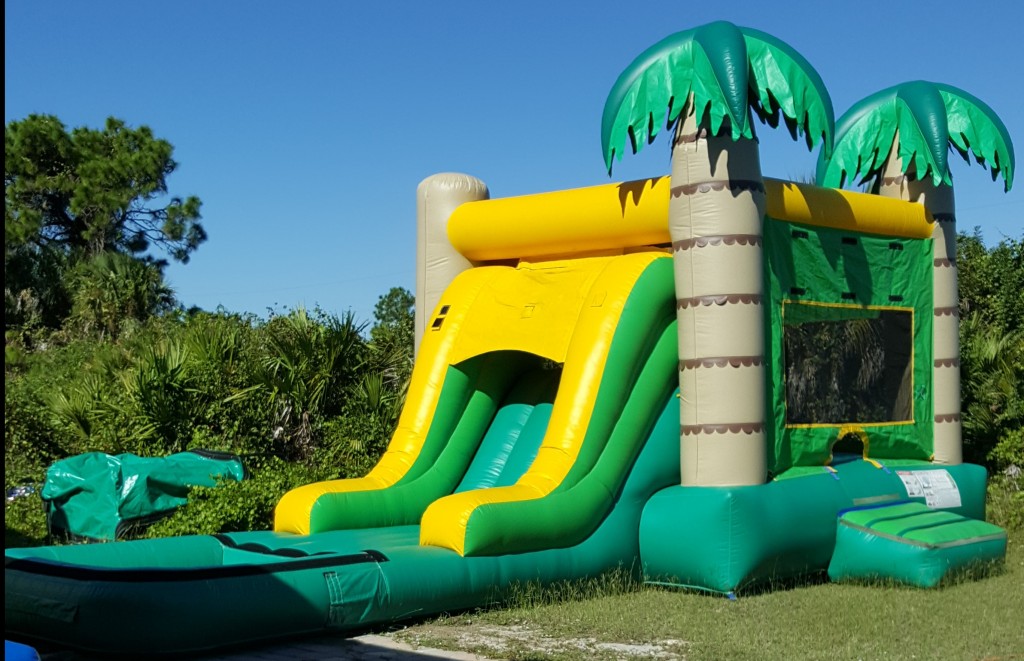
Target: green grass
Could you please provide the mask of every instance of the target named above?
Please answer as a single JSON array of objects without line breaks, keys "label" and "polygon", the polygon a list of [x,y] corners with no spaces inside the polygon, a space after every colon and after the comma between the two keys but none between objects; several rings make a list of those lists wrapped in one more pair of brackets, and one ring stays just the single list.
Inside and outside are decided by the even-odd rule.
[{"label": "green grass", "polygon": [[1024,531],[1013,532],[1005,566],[982,580],[961,580],[931,591],[888,584],[850,585],[813,581],[767,590],[732,602],[722,597],[641,586],[619,577],[578,585],[563,584],[548,592],[533,587],[513,595],[513,606],[434,620],[406,629],[395,635],[418,644],[476,652],[498,659],[588,660],[646,658],[683,659],[1024,659]]}]

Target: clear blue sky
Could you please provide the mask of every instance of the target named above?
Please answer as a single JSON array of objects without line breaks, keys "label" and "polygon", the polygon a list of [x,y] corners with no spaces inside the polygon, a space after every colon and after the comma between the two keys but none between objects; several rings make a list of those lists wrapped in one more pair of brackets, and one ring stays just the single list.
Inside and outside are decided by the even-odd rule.
[{"label": "clear blue sky", "polygon": [[[171,194],[200,196],[208,238],[187,266],[172,265],[167,276],[183,304],[265,315],[268,308],[318,305],[335,314],[349,310],[369,322],[377,298],[395,285],[414,290],[415,190],[419,181],[437,171],[462,171],[484,179],[495,198],[609,182],[601,159],[599,129],[604,99],[617,76],[643,49],[671,33],[721,19],[769,32],[799,50],[822,75],[839,116],[854,102],[876,90],[915,78],[943,82],[964,88],[990,105],[1004,121],[1020,155],[1024,154],[1024,11],[1018,0],[847,3],[822,0],[779,2],[582,1],[278,2],[6,0],[5,5],[5,122],[36,113],[56,114],[68,127],[100,127],[108,115],[148,127],[174,145],[179,168],[168,180]],[[1007,193],[978,166],[953,159],[960,228],[982,227],[987,243],[1022,235],[1024,181]],[[781,130],[761,129],[763,172],[770,177],[797,178],[811,176],[816,157]],[[615,165],[615,181],[668,174],[669,144],[663,138]]]}]

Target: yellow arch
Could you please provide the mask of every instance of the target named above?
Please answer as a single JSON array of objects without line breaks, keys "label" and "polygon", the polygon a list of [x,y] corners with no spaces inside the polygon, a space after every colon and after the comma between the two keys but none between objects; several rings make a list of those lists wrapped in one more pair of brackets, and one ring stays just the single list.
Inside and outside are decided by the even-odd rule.
[{"label": "yellow arch", "polygon": [[855,435],[862,441],[862,456],[863,460],[869,462],[877,468],[881,468],[881,464],[875,460],[869,457],[870,438],[866,431],[860,425],[843,425],[839,429],[836,439],[829,448],[829,455],[825,465],[830,465],[833,459],[832,448],[837,442],[848,435]]}]

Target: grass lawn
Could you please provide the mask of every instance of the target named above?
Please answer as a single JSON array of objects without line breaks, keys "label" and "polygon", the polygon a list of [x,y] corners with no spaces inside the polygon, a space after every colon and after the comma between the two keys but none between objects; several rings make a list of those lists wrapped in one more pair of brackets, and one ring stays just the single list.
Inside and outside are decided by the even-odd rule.
[{"label": "grass lawn", "polygon": [[698,659],[1024,659],[1024,531],[1012,532],[1005,568],[982,580],[964,581],[930,591],[890,585],[844,585],[810,581],[794,586],[779,587],[733,601],[716,596],[640,586],[624,578],[611,577],[601,582],[519,591],[510,607],[437,618],[394,633],[399,639],[419,645],[474,652],[493,658],[522,660]]}]

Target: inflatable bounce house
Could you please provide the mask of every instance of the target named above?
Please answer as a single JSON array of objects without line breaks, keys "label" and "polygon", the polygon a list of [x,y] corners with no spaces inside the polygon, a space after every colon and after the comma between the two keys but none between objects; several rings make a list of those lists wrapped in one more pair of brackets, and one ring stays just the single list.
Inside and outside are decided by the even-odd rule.
[{"label": "inflatable bounce house", "polygon": [[[828,571],[835,580],[884,577],[928,587],[961,568],[1005,556],[1006,532],[984,521],[985,470],[961,461],[955,226],[947,157],[949,144],[984,161],[1011,186],[1014,155],[1006,129],[986,105],[955,88],[917,81],[871,96],[834,126],[831,102],[815,70],[789,46],[757,31],[717,22],[668,37],[639,56],[613,85],[602,121],[606,165],[671,129],[673,158],[669,177],[491,200],[486,185],[468,175],[436,174],[418,187],[417,358],[404,410],[387,451],[367,477],[307,485],[286,494],[276,508],[274,530],[104,544],[6,550],[5,632],[14,637],[103,652],[186,652],[322,630],[342,631],[494,602],[511,583],[584,578],[617,567],[633,568],[648,581],[730,595],[767,579]],[[781,119],[811,147],[821,141],[820,187],[762,178],[752,115],[773,126]],[[875,186],[872,194],[837,189],[858,175]]]}]

